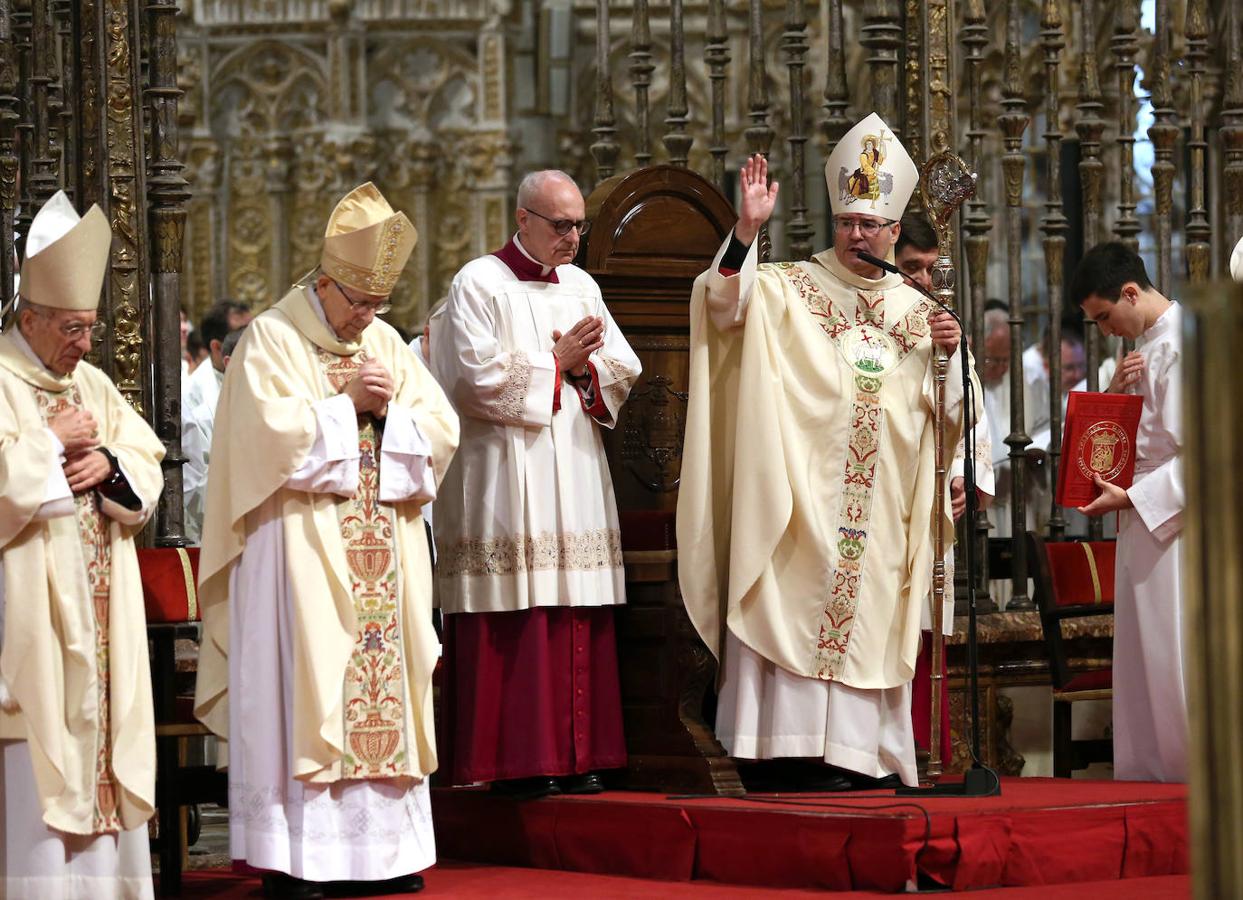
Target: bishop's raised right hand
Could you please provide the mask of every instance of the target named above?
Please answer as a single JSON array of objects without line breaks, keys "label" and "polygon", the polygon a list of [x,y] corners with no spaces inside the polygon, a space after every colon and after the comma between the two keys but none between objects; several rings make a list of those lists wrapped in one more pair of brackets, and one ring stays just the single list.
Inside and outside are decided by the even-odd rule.
[{"label": "bishop's raised right hand", "polygon": [[748,246],[753,242],[761,227],[771,216],[774,210],[779,187],[778,182],[768,183],[768,164],[765,158],[757,152],[740,169],[740,206],[739,219],[733,232],[740,242]]}]

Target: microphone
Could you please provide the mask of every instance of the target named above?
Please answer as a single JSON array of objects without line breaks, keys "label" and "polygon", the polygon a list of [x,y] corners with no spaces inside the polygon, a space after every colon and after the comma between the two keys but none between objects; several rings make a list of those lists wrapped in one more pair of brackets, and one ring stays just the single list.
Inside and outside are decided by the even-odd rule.
[{"label": "microphone", "polygon": [[953,317],[962,328],[964,323],[958,314],[896,265],[863,250],[858,250],[854,253],[860,260],[883,270],[901,276],[904,281]]}]

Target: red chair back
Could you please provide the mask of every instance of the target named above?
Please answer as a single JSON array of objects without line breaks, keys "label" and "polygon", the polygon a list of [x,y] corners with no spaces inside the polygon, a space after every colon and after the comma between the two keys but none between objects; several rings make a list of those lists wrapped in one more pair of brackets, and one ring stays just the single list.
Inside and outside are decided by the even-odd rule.
[{"label": "red chair back", "polygon": [[140,548],[137,552],[146,613],[148,623],[171,623],[196,621],[201,618],[198,605],[197,590],[199,547],[182,548]]},{"label": "red chair back", "polygon": [[1110,611],[1114,603],[1116,542],[1111,541],[1091,542],[1061,542],[1044,544],[1049,570],[1052,602],[1056,607],[1099,606],[1102,613]]},{"label": "red chair back", "polygon": [[1028,532],[1028,555],[1049,663],[1052,685],[1055,691],[1086,688],[1085,676],[1093,676],[1090,680],[1094,688],[1110,687],[1111,670],[1088,673],[1072,673],[1062,635],[1062,622],[1067,619],[1098,615],[1112,615],[1114,604],[1116,543],[1112,541],[1088,542],[1046,542],[1036,534]]}]

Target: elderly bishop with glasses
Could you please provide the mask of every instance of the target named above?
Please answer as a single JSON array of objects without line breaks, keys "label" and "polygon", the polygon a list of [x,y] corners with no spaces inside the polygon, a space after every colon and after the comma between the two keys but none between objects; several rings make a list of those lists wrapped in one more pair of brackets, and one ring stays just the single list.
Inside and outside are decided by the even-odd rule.
[{"label": "elderly bishop with glasses", "polygon": [[420,872],[435,861],[427,777],[438,767],[432,717],[432,674],[439,652],[432,619],[431,559],[420,510],[435,495],[457,445],[458,420],[441,389],[392,328],[378,319],[416,242],[415,227],[368,182],[341,199],[329,218],[319,268],[250,324],[230,360],[221,389],[212,444],[200,567],[203,626],[195,713],[228,743],[231,856],[264,871],[268,895],[311,899],[329,893],[403,893],[421,888]]},{"label": "elderly bishop with glasses", "polygon": [[570,177],[556,170],[528,174],[517,189],[517,233],[502,249],[469,262],[454,278],[447,302],[433,324],[432,367],[462,417],[462,445],[437,500],[435,527],[446,661],[442,706],[442,731],[448,777],[454,783],[491,782],[496,790],[523,797],[600,791],[599,771],[625,765],[613,608],[624,601],[624,577],[616,506],[601,434],[613,426],[642,367],[604,305],[595,280],[572,264],[586,227],[583,197]]},{"label": "elderly bishop with glasses", "polygon": [[152,513],[163,484],[161,442],[103,372],[82,360],[102,330],[96,314],[113,236],[104,213],[95,205],[81,219],[64,193],[59,191],[37,212],[28,236],[16,313],[0,338],[0,818],[0,897],[151,897],[153,892],[146,823],[153,813],[155,764],[154,727],[143,602],[134,539]]},{"label": "elderly bishop with glasses", "polygon": [[[742,168],[740,219],[709,270],[698,278],[692,300],[689,404],[677,517],[680,585],[691,620],[722,666],[715,733],[730,754],[742,760],[797,759],[768,774],[781,787],[837,789],[917,782],[910,703],[922,621],[932,618],[928,602],[936,527],[952,542],[949,497],[941,521],[934,521],[934,344],[952,355],[947,383],[946,448],[959,441],[962,399],[958,325],[913,288],[858,256],[861,251],[892,263],[902,215],[917,182],[917,168],[883,121],[873,113],[843,136],[825,167],[833,220],[833,246],[805,261],[758,265],[756,236],[774,209],[779,185],[768,183],[766,162],[757,155]],[[855,168],[862,158],[869,160],[864,191]]]}]

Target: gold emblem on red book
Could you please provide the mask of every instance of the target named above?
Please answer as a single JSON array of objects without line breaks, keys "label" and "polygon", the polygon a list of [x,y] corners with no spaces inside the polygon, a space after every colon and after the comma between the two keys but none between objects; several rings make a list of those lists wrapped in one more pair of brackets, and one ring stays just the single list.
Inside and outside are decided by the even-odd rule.
[{"label": "gold emblem on red book", "polygon": [[1101,421],[1094,424],[1087,429],[1080,440],[1078,448],[1078,464],[1082,473],[1090,480],[1095,475],[1099,475],[1103,480],[1111,481],[1123,470],[1130,456],[1130,441],[1126,432],[1120,425],[1111,421]]}]

